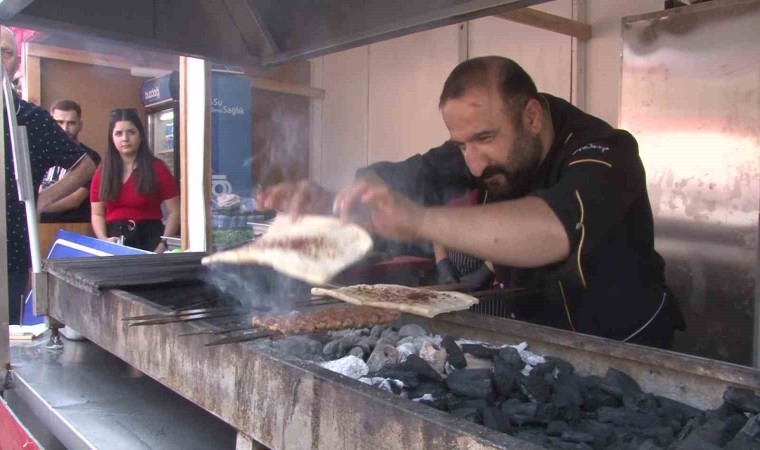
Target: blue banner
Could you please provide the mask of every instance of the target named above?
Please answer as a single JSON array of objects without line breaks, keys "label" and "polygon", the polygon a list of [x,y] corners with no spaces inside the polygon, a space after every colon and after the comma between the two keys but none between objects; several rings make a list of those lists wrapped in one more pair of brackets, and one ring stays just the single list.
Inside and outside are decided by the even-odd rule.
[{"label": "blue banner", "polygon": [[212,87],[211,115],[212,163],[212,194],[234,193],[242,197],[251,197],[253,185],[252,174],[252,101],[250,80],[239,76],[222,73],[212,73],[211,81]]}]

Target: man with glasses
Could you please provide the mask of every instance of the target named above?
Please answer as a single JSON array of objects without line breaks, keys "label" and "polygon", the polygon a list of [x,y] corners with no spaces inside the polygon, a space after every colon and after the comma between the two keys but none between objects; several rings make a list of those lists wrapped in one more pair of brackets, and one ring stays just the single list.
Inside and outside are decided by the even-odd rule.
[{"label": "man with glasses", "polygon": [[[445,83],[438,103],[451,138],[444,146],[399,163],[380,163],[359,174],[359,180],[341,190],[330,203],[326,192],[310,183],[277,186],[260,195],[260,207],[286,209],[295,215],[304,212],[335,213],[347,220],[361,208],[370,210],[370,229],[382,237],[407,242],[429,242],[495,263],[496,278],[504,286],[527,289],[542,295],[514,312],[515,318],[589,334],[662,348],[671,347],[675,328],[684,328],[679,306],[665,284],[663,260],[654,249],[654,229],[644,170],[633,136],[583,112],[561,99],[538,92],[530,76],[515,62],[498,56],[468,59],[453,70]],[[465,192],[480,187],[488,191],[488,204],[465,207],[443,207],[446,192]],[[331,203],[331,210],[319,206]]]},{"label": "man with glasses", "polygon": [[[26,126],[33,185],[39,187],[46,169],[53,166],[69,167],[68,175],[52,186],[39,193],[37,200],[37,211],[43,211],[51,204],[77,190],[91,177],[95,169],[95,164],[77,144],[73,142],[50,115],[43,109],[38,106],[19,99],[14,95],[15,114],[19,126]],[[4,110],[5,133],[6,223],[8,263],[8,287],[11,323],[19,323],[21,297],[28,288],[28,274],[31,262],[26,218],[24,205],[19,200],[13,165],[13,157],[6,111]],[[3,66],[11,78],[19,68],[19,58],[16,41],[11,29],[3,26],[0,30],[0,44]]]}]

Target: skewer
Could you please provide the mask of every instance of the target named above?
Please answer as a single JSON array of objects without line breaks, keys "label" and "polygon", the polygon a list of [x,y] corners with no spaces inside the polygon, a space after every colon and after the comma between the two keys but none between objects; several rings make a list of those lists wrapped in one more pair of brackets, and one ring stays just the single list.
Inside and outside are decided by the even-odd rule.
[{"label": "skewer", "polygon": [[212,307],[208,308],[204,308],[182,311],[176,311],[168,313],[145,315],[122,318],[121,321],[143,320],[154,319],[175,318],[192,315],[217,312],[226,312],[233,311],[234,307]]},{"label": "skewer", "polygon": [[267,331],[260,331],[258,332],[242,334],[237,336],[232,336],[213,341],[206,344],[203,346],[214,346],[227,344],[232,343],[238,343],[261,339],[268,337],[276,336],[280,336],[280,333],[273,332]]},{"label": "skewer", "polygon": [[235,316],[247,315],[248,312],[230,311],[223,313],[216,313],[200,314],[176,317],[170,317],[151,320],[147,320],[140,322],[131,323],[129,327],[137,326],[156,325],[172,323],[187,322],[207,319],[216,318]]}]

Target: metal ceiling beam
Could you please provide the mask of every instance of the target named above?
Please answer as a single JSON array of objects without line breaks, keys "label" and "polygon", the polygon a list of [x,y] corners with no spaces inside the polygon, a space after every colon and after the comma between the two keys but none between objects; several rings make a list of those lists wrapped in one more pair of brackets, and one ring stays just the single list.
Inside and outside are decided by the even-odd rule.
[{"label": "metal ceiling beam", "polygon": [[[274,0],[249,0],[255,3],[267,25],[275,29],[281,37],[277,43],[284,50],[271,56],[261,56],[262,66],[276,65],[320,56],[410,34],[547,2],[549,0],[472,0],[466,1],[448,0],[409,2],[405,0],[366,1],[349,11],[345,3],[329,0],[319,1],[317,6],[305,11],[301,8],[290,8]],[[403,10],[403,15],[394,13]]]}]

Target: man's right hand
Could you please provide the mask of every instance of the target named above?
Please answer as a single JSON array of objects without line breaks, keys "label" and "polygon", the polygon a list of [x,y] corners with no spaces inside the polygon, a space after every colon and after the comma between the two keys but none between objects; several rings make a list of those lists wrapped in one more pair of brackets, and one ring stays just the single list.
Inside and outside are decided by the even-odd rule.
[{"label": "man's right hand", "polygon": [[319,214],[328,215],[332,213],[332,195],[315,183],[308,180],[303,180],[296,183],[283,183],[272,186],[256,195],[257,209],[261,210],[268,209],[274,209],[289,214],[291,219],[295,219],[299,216],[305,214]]}]

